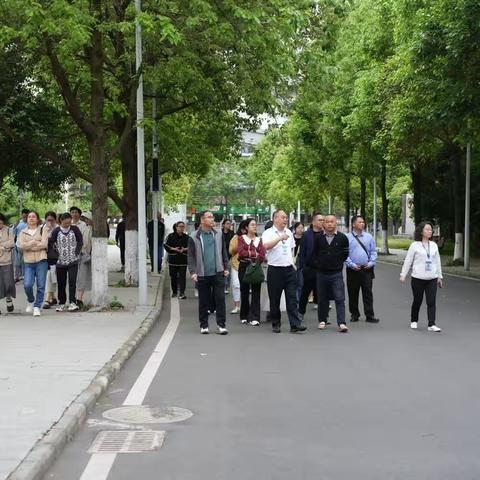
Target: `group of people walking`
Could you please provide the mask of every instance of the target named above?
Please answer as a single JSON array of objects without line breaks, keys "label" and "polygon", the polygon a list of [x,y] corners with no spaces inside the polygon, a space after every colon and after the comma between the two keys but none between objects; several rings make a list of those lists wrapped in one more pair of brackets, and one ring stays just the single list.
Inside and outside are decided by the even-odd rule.
[{"label": "group of people walking", "polygon": [[[231,314],[239,314],[241,324],[260,325],[261,297],[262,283],[266,280],[269,303],[267,317],[275,333],[281,333],[281,306],[284,302],[291,333],[300,333],[306,330],[303,321],[309,299],[313,295],[317,308],[318,330],[327,328],[331,300],[335,303],[337,328],[340,333],[348,332],[345,303],[347,289],[350,322],[360,321],[359,297],[361,291],[365,321],[374,324],[380,322],[374,312],[373,289],[377,251],[374,239],[365,229],[365,220],[360,214],[351,218],[351,232],[346,235],[337,229],[336,215],[315,213],[307,230],[299,221],[289,229],[287,213],[278,209],[261,236],[257,236],[257,223],[251,218],[242,221],[234,234],[229,220],[224,221],[221,229],[216,229],[214,215],[209,211],[202,212],[199,217],[200,221],[194,234],[187,236],[184,222],[179,222],[165,242],[165,248],[168,252],[173,296],[179,292],[181,298],[185,298],[185,275],[187,267],[198,291],[198,311],[201,334],[209,333],[209,314],[215,314],[219,334],[227,335],[225,296],[231,288],[234,305]],[[424,223],[417,227],[415,238],[407,254],[400,278],[403,283],[412,268],[412,290],[414,298],[411,310],[411,329],[417,328],[419,310],[425,293],[427,305],[429,331],[440,332],[435,319],[436,288],[442,286],[442,273],[438,247],[431,239],[433,231],[432,224]],[[265,261],[267,265],[266,279],[262,266]],[[344,269],[346,269],[346,289],[344,281]]]},{"label": "group of people walking", "polygon": [[[14,308],[13,300],[16,296],[16,282],[22,279],[27,300],[26,312],[40,317],[42,309],[56,308],[58,312],[79,310],[83,303],[84,292],[91,288],[91,261],[93,220],[91,212],[83,212],[77,207],[72,207],[70,211],[58,215],[52,211],[47,212],[43,222],[37,212],[24,210],[20,221],[12,227],[8,225],[5,215],[0,214],[0,299],[6,298],[7,312],[12,312]],[[68,285],[68,304],[67,301],[67,283]]]}]

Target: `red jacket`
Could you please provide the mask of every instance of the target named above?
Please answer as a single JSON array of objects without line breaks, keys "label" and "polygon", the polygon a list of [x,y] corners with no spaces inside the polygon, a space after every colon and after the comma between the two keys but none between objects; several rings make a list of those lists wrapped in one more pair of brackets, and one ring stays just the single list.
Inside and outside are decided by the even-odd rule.
[{"label": "red jacket", "polygon": [[245,240],[245,238],[243,235],[238,238],[238,245],[237,249],[240,262],[255,261],[259,262],[263,262],[266,257],[266,251],[264,247],[261,238],[257,247],[256,248],[252,239],[248,244]]}]

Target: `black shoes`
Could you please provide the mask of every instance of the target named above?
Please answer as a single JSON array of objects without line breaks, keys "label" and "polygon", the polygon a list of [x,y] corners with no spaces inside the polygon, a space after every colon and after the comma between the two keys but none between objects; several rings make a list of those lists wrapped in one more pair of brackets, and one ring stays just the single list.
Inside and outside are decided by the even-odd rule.
[{"label": "black shoes", "polygon": [[187,298],[185,294],[183,293],[184,294],[180,294],[178,298],[181,299],[186,299]]},{"label": "black shoes", "polygon": [[280,326],[273,326],[272,328],[272,332],[276,333],[280,333],[281,331],[281,330]]},{"label": "black shoes", "polygon": [[366,322],[371,323],[379,323],[380,320],[377,318],[369,317],[371,318],[366,318]]},{"label": "black shoes", "polygon": [[177,297],[177,293],[174,292],[174,294],[173,292],[171,298],[176,298]]},{"label": "black shoes", "polygon": [[297,325],[299,326],[292,326],[290,330],[292,334],[293,333],[297,333],[304,332],[307,328],[308,327],[301,325]]},{"label": "black shoes", "polygon": [[359,320],[359,316],[356,316],[352,315],[350,321],[353,322],[358,322]]}]

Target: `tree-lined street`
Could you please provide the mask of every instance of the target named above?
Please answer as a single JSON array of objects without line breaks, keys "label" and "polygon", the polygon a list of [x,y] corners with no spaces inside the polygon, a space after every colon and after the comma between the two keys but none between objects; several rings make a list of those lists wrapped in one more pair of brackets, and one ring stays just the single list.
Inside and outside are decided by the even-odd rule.
[{"label": "tree-lined street", "polygon": [[[380,264],[375,285],[376,310],[381,324],[353,323],[349,335],[338,334],[333,326],[323,332],[316,329],[315,313],[310,307],[305,320],[309,328],[304,335],[291,335],[286,327],[281,335],[273,335],[267,323],[258,328],[240,325],[238,316],[228,318],[229,336],[198,336],[195,299],[179,301],[181,317],[179,328],[143,402],[152,407],[176,406],[191,410],[194,416],[184,422],[171,424],[137,425],[120,424],[101,418],[104,411],[121,406],[169,322],[171,305],[167,299],[159,324],[112,385],[105,397],[99,402],[79,434],[44,478],[79,480],[91,456],[87,451],[99,430],[151,429],[166,430],[165,443],[156,453],[118,454],[108,477],[98,476],[96,480],[156,479],[159,475],[173,479],[238,479],[247,477],[267,479],[316,478],[341,480],[353,477],[376,479],[475,479],[480,471],[477,450],[479,423],[475,411],[475,399],[480,393],[476,376],[476,358],[480,334],[476,324],[479,306],[477,281],[447,277],[439,299],[438,324],[444,328],[443,334],[427,333],[424,310],[419,331],[409,329],[410,285],[400,286],[398,282],[399,267]],[[191,287],[186,293],[193,298]]]}]

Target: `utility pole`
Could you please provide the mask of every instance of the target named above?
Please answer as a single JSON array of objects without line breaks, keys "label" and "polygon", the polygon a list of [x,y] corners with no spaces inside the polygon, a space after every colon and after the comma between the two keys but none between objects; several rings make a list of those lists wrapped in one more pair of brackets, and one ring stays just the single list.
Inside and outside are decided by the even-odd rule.
[{"label": "utility pole", "polygon": [[[147,280],[146,257],[146,220],[145,187],[145,162],[144,139],[144,126],[143,128],[144,114],[143,83],[143,74],[139,75],[136,100],[137,110],[137,174],[138,178],[137,183],[138,217],[138,266],[139,270],[138,289],[138,306],[146,306],[147,302]],[[136,16],[135,29],[136,69],[137,76],[142,68],[142,43],[141,28],[139,18],[141,11],[141,0],[135,0]]]},{"label": "utility pole", "polygon": [[469,272],[470,268],[470,211],[471,189],[471,145],[470,143],[467,144],[466,161],[466,174],[465,197],[465,205],[464,248],[464,269]]},{"label": "utility pole", "polygon": [[375,244],[377,241],[377,192],[376,183],[376,179],[374,176],[373,181],[373,222],[374,236]]},{"label": "utility pole", "polygon": [[301,219],[301,204],[300,200],[298,200],[297,207],[297,219],[300,223]]},{"label": "utility pole", "polygon": [[154,245],[153,250],[154,254],[151,260],[153,262],[152,269],[154,274],[158,274],[158,260],[159,256],[158,237],[158,200],[159,182],[158,159],[157,133],[156,128],[156,99],[154,95],[152,102],[152,119],[153,123],[152,130],[152,212]]}]

